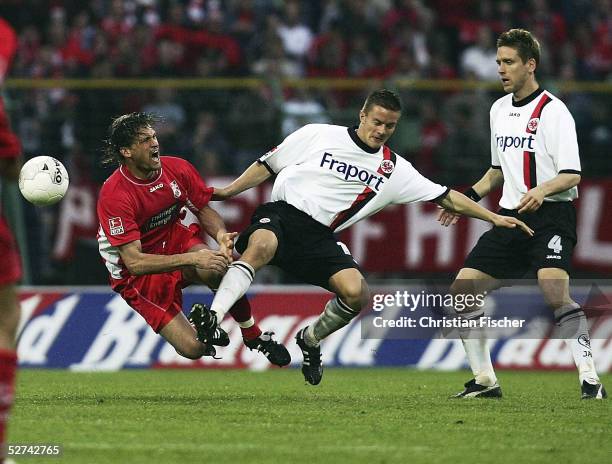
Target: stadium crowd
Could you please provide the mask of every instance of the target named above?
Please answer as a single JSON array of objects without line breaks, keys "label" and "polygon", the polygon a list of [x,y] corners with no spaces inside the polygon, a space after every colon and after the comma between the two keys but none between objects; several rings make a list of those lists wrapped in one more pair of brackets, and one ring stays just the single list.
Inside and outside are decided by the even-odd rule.
[{"label": "stadium crowd", "polygon": [[[555,81],[609,81],[612,77],[612,2],[608,0],[429,0],[91,0],[5,0],[0,3],[0,15],[18,31],[19,45],[9,79],[72,78],[262,78],[264,85],[185,89],[180,87],[79,89],[75,88],[6,88],[7,106],[26,157],[50,153],[61,159],[72,173],[72,181],[99,186],[109,173],[98,165],[102,137],[113,116],[139,110],[158,113],[165,121],[157,128],[162,151],[187,157],[206,177],[237,174],[286,135],[307,122],[331,122],[347,125],[355,124],[356,109],[370,89],[281,87],[278,77],[371,78],[382,79],[387,87],[396,88],[398,80],[429,79],[466,79],[497,83],[496,36],[514,26],[531,30],[545,49],[537,74],[544,87]],[[406,108],[391,147],[414,164],[423,174],[443,184],[458,185],[475,180],[489,159],[489,106],[502,92],[498,90],[419,90],[398,86]],[[606,155],[612,140],[611,94],[577,91],[563,93],[552,87],[569,107],[576,121],[585,177],[609,177],[612,171]]]}]

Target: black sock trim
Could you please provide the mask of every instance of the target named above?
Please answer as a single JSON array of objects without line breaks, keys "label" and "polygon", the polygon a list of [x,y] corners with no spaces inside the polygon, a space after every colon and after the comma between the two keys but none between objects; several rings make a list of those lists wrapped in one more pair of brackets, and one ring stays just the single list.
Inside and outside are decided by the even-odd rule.
[{"label": "black sock trim", "polygon": [[254,278],[254,274],[252,270],[247,266],[239,262],[235,262],[231,265],[233,266],[241,269],[247,272],[251,279],[252,281]]}]

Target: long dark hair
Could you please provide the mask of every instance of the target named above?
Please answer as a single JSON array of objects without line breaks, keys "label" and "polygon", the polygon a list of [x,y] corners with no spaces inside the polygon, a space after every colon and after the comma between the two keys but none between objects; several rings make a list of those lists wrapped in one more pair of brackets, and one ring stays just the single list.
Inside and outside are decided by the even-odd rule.
[{"label": "long dark hair", "polygon": [[134,112],[116,117],[112,122],[108,129],[108,135],[106,140],[104,140],[103,155],[100,164],[108,166],[121,165],[124,159],[120,150],[127,147],[131,146],[136,140],[140,131],[144,128],[152,126],[157,122],[159,122],[159,118],[153,114],[141,112]]}]

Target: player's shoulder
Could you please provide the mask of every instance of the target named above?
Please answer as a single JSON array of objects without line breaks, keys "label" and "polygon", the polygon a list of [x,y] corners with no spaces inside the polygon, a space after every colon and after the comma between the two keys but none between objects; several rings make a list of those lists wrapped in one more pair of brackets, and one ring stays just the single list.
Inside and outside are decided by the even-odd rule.
[{"label": "player's shoulder", "polygon": [[129,182],[126,182],[125,176],[121,174],[120,168],[117,168],[103,183],[100,190],[98,199],[101,201],[110,199],[115,200],[119,199],[125,196],[127,190],[126,185],[129,186]]},{"label": "player's shoulder", "polygon": [[191,166],[191,163],[187,160],[178,156],[170,155],[164,155],[160,157],[161,161],[163,167],[170,167],[168,168]]},{"label": "player's shoulder", "polygon": [[570,113],[569,109],[563,101],[559,98],[547,90],[544,90],[543,93],[545,95],[550,99],[550,102],[545,106],[543,111],[554,111],[562,113]]},{"label": "player's shoulder", "polygon": [[490,112],[493,113],[498,111],[501,107],[505,106],[512,105],[512,94],[507,94],[503,96],[494,101],[491,107]]}]

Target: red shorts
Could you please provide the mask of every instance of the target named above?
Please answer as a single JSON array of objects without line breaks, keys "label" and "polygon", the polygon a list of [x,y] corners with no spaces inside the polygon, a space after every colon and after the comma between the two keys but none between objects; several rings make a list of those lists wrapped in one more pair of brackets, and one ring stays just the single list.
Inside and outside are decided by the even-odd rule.
[{"label": "red shorts", "polygon": [[0,256],[2,260],[2,271],[0,274],[0,286],[17,283],[21,279],[22,275],[21,259],[18,250],[17,244],[4,218],[0,216]]},{"label": "red shorts", "polygon": [[[182,312],[182,289],[190,283],[184,280],[180,270],[171,272],[128,277],[125,286],[120,286],[119,292],[125,301],[146,320],[153,330],[157,333],[175,317],[178,313]],[[177,246],[173,253],[184,253],[195,245],[203,243],[202,239],[194,231],[178,225],[172,237],[173,241]]]}]

